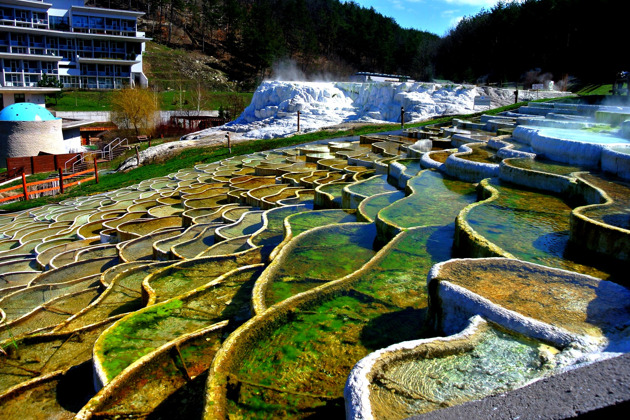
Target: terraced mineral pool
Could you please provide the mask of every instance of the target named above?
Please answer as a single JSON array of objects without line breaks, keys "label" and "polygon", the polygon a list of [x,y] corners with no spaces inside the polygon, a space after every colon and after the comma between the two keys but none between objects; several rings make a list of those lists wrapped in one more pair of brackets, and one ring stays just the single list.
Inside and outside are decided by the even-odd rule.
[{"label": "terraced mineral pool", "polygon": [[518,158],[509,160],[509,165],[520,168],[560,175],[568,175],[574,172],[585,171],[583,167],[555,162],[536,159]]},{"label": "terraced mineral pool", "polygon": [[601,189],[614,201],[609,204],[591,207],[582,211],[582,214],[597,221],[623,229],[630,230],[630,183],[624,183],[617,179],[603,175],[590,173],[588,174],[579,174],[580,178]]},{"label": "terraced mineral pool", "polygon": [[142,300],[141,285],[144,278],[156,271],[169,265],[169,261],[159,263],[149,263],[141,265],[134,263],[122,265],[129,267],[124,271],[116,275],[107,289],[98,298],[87,307],[77,314],[55,328],[56,332],[63,331],[69,331],[95,323],[101,322],[109,318],[141,309],[144,305]]},{"label": "terraced mineral pool", "polygon": [[342,191],[344,187],[348,185],[348,183],[331,183],[318,187],[317,190],[331,197],[327,204],[335,208],[342,208]]},{"label": "terraced mineral pool", "polygon": [[387,181],[387,175],[382,175],[380,176],[374,176],[364,181],[354,184],[348,186],[347,189],[352,192],[367,197],[382,193],[387,192],[397,191],[397,188],[391,185]]},{"label": "terraced mineral pool", "polygon": [[289,187],[284,189],[280,192],[271,196],[267,196],[261,201],[261,205],[263,209],[268,209],[276,205],[277,202],[288,198],[297,198],[297,191],[303,191],[304,187]]},{"label": "terraced mineral pool", "polygon": [[266,221],[266,225],[254,234],[251,239],[251,243],[258,246],[263,246],[265,248],[265,254],[270,252],[284,239],[284,220],[291,215],[307,210],[305,206],[286,206],[269,210],[264,213],[264,218]]},{"label": "terraced mineral pool", "polygon": [[437,162],[441,163],[445,163],[448,157],[452,154],[453,154],[453,151],[443,151],[441,152],[433,152],[429,155],[431,159]]},{"label": "terraced mineral pool", "polygon": [[183,259],[192,259],[210,247],[215,244],[215,230],[222,225],[220,224],[209,224],[204,230],[192,239],[174,244],[171,246],[170,251],[176,258]]},{"label": "terraced mineral pool", "polygon": [[76,418],[83,419],[92,415],[96,417],[137,417],[139,413],[151,413],[149,417],[156,418],[201,418],[203,410],[203,395],[206,373],[226,334],[226,323],[220,323],[173,341],[152,354],[150,359],[135,363],[85,405]]},{"label": "terraced mineral pool", "polygon": [[345,210],[337,209],[323,209],[321,210],[315,210],[307,212],[303,212],[289,216],[286,221],[290,226],[292,237],[294,237],[305,231],[321,226],[332,224],[352,223],[357,221],[355,214]]},{"label": "terraced mineral pool", "polygon": [[470,342],[454,348],[444,348],[426,352],[432,356],[405,359],[386,365],[384,371],[376,374],[370,385],[370,400],[374,419],[401,419],[472,400],[480,399],[488,395],[504,392],[513,389],[550,372],[553,364],[548,357],[558,351],[536,341],[500,330],[484,323],[482,331]]},{"label": "terraced mineral pool", "polygon": [[98,287],[90,287],[74,293],[61,296],[42,303],[26,316],[15,319],[9,319],[13,313],[8,313],[7,321],[0,325],[0,340],[5,340],[25,334],[31,333],[37,330],[51,328],[67,319],[84,308],[99,295]]},{"label": "terraced mineral pool", "polygon": [[[452,260],[439,267],[439,271],[430,280],[435,283],[448,282],[486,299],[490,302],[516,314],[549,324],[575,335],[588,336],[591,341],[596,340],[606,346],[606,350],[611,351],[627,346],[628,329],[627,325],[630,314],[630,290],[617,284],[587,276],[507,258]],[[452,310],[457,308],[450,304],[441,304],[444,318],[448,318]],[[439,284],[435,289],[439,295],[441,288]],[[443,302],[449,299],[445,294]]]},{"label": "terraced mineral pool", "polygon": [[369,197],[363,201],[361,203],[358,208],[359,213],[364,217],[365,217],[367,222],[374,222],[379,211],[387,207],[395,202],[404,198],[406,194],[402,191],[394,191],[391,192],[380,194]]},{"label": "terraced mineral pool", "polygon": [[595,267],[587,265],[583,259],[577,260],[568,250],[571,206],[562,198],[551,194],[518,188],[493,179],[485,182],[498,191],[498,199],[482,203],[474,207],[466,216],[466,220],[477,233],[502,249],[520,259],[552,267],[561,268],[605,279],[611,276],[610,267]]},{"label": "terraced mineral pool", "polygon": [[398,159],[394,162],[405,167],[404,172],[406,175],[416,176],[422,169],[419,159]]},{"label": "terraced mineral pool", "polygon": [[436,262],[450,258],[454,227],[449,226],[408,230],[396,239],[390,248],[381,252],[369,269],[354,277],[349,290],[323,300],[312,298],[311,304],[292,310],[290,318],[271,333],[259,336],[255,342],[240,343],[248,348],[245,359],[230,376],[231,380],[239,382],[233,393],[228,394],[229,415],[244,418],[271,418],[282,417],[303,418],[312,415],[329,415],[333,417],[344,417],[343,390],[347,376],[355,363],[371,351],[401,341],[418,338],[427,330],[425,319],[428,302],[425,279],[430,268]]},{"label": "terraced mineral pool", "polygon": [[380,212],[377,218],[404,229],[416,226],[442,225],[454,221],[460,210],[469,204],[475,201],[477,196],[474,184],[449,178],[436,171],[426,170],[408,181],[407,187],[414,192],[407,197],[394,203]]},{"label": "terraced mineral pool", "polygon": [[210,258],[202,258],[194,261],[185,261],[165,268],[145,277],[145,286],[149,287],[154,297],[150,297],[150,304],[157,302],[162,302],[177,296],[188,292],[196,288],[201,287],[218,278],[224,274],[238,268],[240,264],[235,258],[226,258],[222,259]]},{"label": "terraced mineral pool", "polygon": [[375,253],[373,246],[376,235],[376,227],[372,224],[345,224],[327,226],[307,232],[298,238],[294,238],[292,243],[286,246],[292,248],[285,255],[276,257],[282,259],[269,279],[265,293],[265,302],[268,307],[298,293],[305,291],[329,281],[338,279],[355,271],[372,258]]},{"label": "terraced mineral pool", "polygon": [[149,307],[129,315],[119,321],[96,341],[94,352],[105,378],[109,381],[137,359],[178,337],[221,321],[229,319],[234,327],[249,318],[251,289],[260,272],[261,266],[250,266],[250,268],[231,272],[215,285],[209,285],[187,294]]},{"label": "terraced mineral pool", "polygon": [[507,143],[513,145],[512,150],[522,151],[524,152],[533,153],[533,151],[530,146],[521,142],[519,142],[514,139],[510,137],[511,138],[504,138],[500,140]]},{"label": "terraced mineral pool", "polygon": [[218,228],[215,235],[228,239],[246,235],[250,235],[254,233],[262,227],[262,211],[251,211],[243,214],[238,221],[231,225]]},{"label": "terraced mineral pool", "polygon": [[[105,329],[110,325],[112,321],[106,321],[66,333],[57,333],[44,336],[33,335],[22,338],[9,339],[0,343],[0,347],[7,353],[10,360],[20,360],[29,370],[24,370],[22,366],[12,363],[0,363],[0,392],[4,393],[10,388],[35,378],[60,370],[65,370],[90,360],[92,356],[92,348],[95,341]],[[49,413],[44,413],[41,418],[48,418]]]},{"label": "terraced mineral pool", "polygon": [[630,144],[630,140],[607,133],[603,132],[597,133],[585,130],[576,130],[556,128],[546,128],[538,128],[540,135],[571,141],[578,142],[600,144]]},{"label": "terraced mineral pool", "polygon": [[496,154],[496,150],[489,147],[485,145],[467,145],[472,149],[472,153],[468,154],[462,154],[458,155],[459,158],[475,162],[486,163],[491,163],[496,164],[501,160]]}]

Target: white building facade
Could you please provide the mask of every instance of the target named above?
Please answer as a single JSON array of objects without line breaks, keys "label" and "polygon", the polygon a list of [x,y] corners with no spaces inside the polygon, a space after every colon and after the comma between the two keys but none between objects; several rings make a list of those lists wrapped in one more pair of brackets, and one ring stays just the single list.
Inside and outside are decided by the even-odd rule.
[{"label": "white building facade", "polygon": [[[137,19],[144,14],[140,12],[88,7],[84,7],[84,0],[53,0],[49,3],[39,0],[0,0],[0,57],[1,63],[0,88],[35,88],[44,73],[59,78],[65,88],[107,89],[120,88],[126,85],[146,86],[148,82],[142,71],[142,56],[146,39],[143,32],[137,32]],[[21,97],[11,102],[21,102]]]}]

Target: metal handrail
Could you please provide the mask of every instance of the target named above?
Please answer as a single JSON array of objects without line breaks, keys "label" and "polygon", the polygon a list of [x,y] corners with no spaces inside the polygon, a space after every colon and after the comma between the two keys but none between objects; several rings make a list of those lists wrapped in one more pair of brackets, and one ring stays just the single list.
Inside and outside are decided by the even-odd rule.
[{"label": "metal handrail", "polygon": [[99,153],[102,160],[103,159],[105,155],[105,153],[102,149],[97,151],[93,151],[86,153],[84,153],[80,159],[72,165],[72,172],[74,173],[76,169],[75,167],[78,165],[83,164],[87,158],[93,156],[93,159],[97,161]]},{"label": "metal handrail", "polygon": [[126,138],[121,139],[118,137],[112,141],[105,146],[104,146],[102,150],[94,151],[86,153],[82,153],[77,154],[70,159],[64,163],[64,172],[68,172],[68,166],[72,161],[72,165],[71,169],[74,174],[77,165],[83,164],[88,157],[93,156],[96,160],[100,153],[100,159],[111,161],[113,158],[113,152],[115,148],[123,144],[129,145],[128,139]]},{"label": "metal handrail", "polygon": [[118,137],[111,142],[102,148],[103,152],[104,152],[108,153],[109,157],[108,161],[113,159],[113,151],[115,148],[120,146],[124,143],[127,145],[129,145],[128,139],[126,138],[121,139]]},{"label": "metal handrail", "polygon": [[68,164],[72,161],[78,159],[80,159],[81,155],[79,152],[78,154],[77,154],[68,160],[64,163],[64,172],[67,172],[68,170]]}]

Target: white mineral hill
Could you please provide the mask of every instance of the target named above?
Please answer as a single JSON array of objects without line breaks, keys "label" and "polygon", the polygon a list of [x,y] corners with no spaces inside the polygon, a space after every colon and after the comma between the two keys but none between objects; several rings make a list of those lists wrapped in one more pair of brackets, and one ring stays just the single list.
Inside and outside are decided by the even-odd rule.
[{"label": "white mineral hill", "polygon": [[[401,107],[405,108],[405,122],[421,121],[434,116],[470,113],[474,111],[474,98],[478,96],[486,96],[491,99],[493,107],[514,103],[514,89],[477,88],[471,85],[444,85],[433,83],[371,83],[266,81],[262,83],[255,92],[251,103],[238,118],[224,126],[189,134],[181,139],[197,139],[221,131],[228,131],[236,133],[238,137],[263,139],[286,136],[295,133],[297,128],[297,112],[300,111],[300,132],[308,132],[340,124],[353,122],[400,123]],[[533,96],[526,91],[519,91],[519,101]],[[548,95],[561,96],[561,92],[544,92]],[[537,94],[543,97],[541,92]]]}]

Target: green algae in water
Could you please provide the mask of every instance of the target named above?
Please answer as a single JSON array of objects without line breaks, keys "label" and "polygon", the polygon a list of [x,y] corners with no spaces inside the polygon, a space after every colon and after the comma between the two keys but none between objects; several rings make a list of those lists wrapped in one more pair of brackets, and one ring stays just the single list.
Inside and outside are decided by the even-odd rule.
[{"label": "green algae in water", "polygon": [[477,233],[509,253],[520,259],[552,267],[565,269],[606,279],[610,274],[597,268],[572,260],[567,252],[569,238],[571,206],[560,197],[550,194],[523,189],[492,180],[489,184],[498,190],[499,195],[497,199],[474,207],[468,214],[466,220]]},{"label": "green algae in water", "polygon": [[154,290],[157,302],[162,302],[194,289],[202,286],[216,279],[222,275],[234,269],[238,268],[238,263],[233,259],[225,259],[223,260],[214,260],[210,262],[188,262],[170,267],[160,272],[149,280],[149,286]]},{"label": "green algae in water", "polygon": [[400,419],[472,400],[479,399],[491,394],[508,391],[544,375],[550,371],[550,364],[545,364],[546,357],[556,351],[538,342],[519,336],[512,335],[488,326],[481,334],[474,346],[465,351],[429,358],[409,358],[384,366],[384,372],[379,372],[370,384],[372,412],[375,418]]},{"label": "green algae in water", "polygon": [[289,319],[272,333],[266,334],[252,343],[244,343],[248,348],[247,356],[232,378],[240,382],[237,393],[229,396],[229,414],[249,418],[304,417],[316,415],[344,416],[343,389],[348,374],[356,362],[374,350],[402,341],[419,338],[422,331],[428,330],[425,321],[427,303],[426,277],[433,263],[450,258],[454,226],[449,226],[414,229],[405,232],[390,249],[386,251],[372,267],[354,282],[351,289],[326,301],[293,311]]},{"label": "green algae in water", "polygon": [[477,196],[474,184],[448,178],[438,172],[426,170],[408,181],[408,187],[414,192],[409,196],[396,202],[379,213],[378,217],[402,228],[408,228],[416,226],[444,225],[454,221],[459,212],[467,205],[475,201]]},{"label": "green algae in water", "polygon": [[162,345],[180,336],[224,320],[230,320],[233,329],[251,316],[250,311],[251,289],[260,272],[259,266],[250,269],[237,272],[215,285],[207,287],[180,299],[174,299],[151,306],[140,312],[131,314],[120,320],[117,324],[98,340],[95,355],[101,362],[106,376],[110,380],[137,359],[153,351]]},{"label": "green algae in water", "polygon": [[345,186],[350,185],[349,183],[330,183],[332,184],[327,184],[323,186],[319,187],[319,191],[329,194],[334,197],[332,201],[339,209],[342,205],[342,191]]},{"label": "green algae in water", "polygon": [[405,167],[404,174],[414,176],[418,174],[422,169],[420,162],[420,159],[399,159],[395,162]]},{"label": "green algae in water", "polygon": [[387,193],[379,194],[368,198],[361,202],[358,211],[371,222],[375,220],[379,211],[397,201],[405,197],[405,193],[402,191],[395,191]]},{"label": "green algae in water", "polygon": [[343,210],[331,209],[323,210],[316,210],[301,213],[290,216],[287,220],[291,228],[292,235],[295,237],[301,233],[316,227],[332,224],[352,223],[357,221],[356,217],[354,213],[349,213]]},{"label": "green algae in water", "polygon": [[220,228],[218,229],[222,237],[229,238],[233,238],[245,235],[250,235],[259,230],[262,226],[262,212],[258,211],[254,212],[246,212],[241,218],[240,221],[233,225]]},{"label": "green algae in water", "polygon": [[480,146],[475,146],[471,145],[469,146],[472,150],[472,154],[460,155],[456,156],[465,160],[476,162],[487,163],[491,163],[496,164],[502,160],[496,155],[496,151],[484,145]]},{"label": "green algae in water", "polygon": [[305,206],[286,206],[269,210],[264,214],[267,221],[266,227],[252,236],[251,241],[254,245],[263,246],[267,248],[273,248],[279,244],[284,239],[284,219],[292,215],[307,210]]},{"label": "green algae in water", "polygon": [[585,168],[577,166],[550,161],[538,160],[523,158],[518,159],[510,159],[509,165],[520,168],[533,170],[541,172],[565,176],[575,172],[584,171]]},{"label": "green algae in water", "polygon": [[614,201],[612,203],[599,206],[592,207],[582,210],[582,214],[588,217],[622,229],[630,230],[630,184],[602,174],[580,174],[579,177],[601,189]]},{"label": "green algae in water", "polygon": [[391,185],[387,181],[387,175],[383,175],[379,176],[373,177],[359,183],[348,186],[348,190],[355,193],[368,197],[385,192],[397,191],[397,188]]},{"label": "green algae in water", "polygon": [[141,290],[141,284],[144,278],[154,272],[168,265],[168,262],[162,262],[129,269],[115,277],[113,284],[104,297],[98,303],[93,306],[89,307],[79,315],[63,325],[62,330],[66,331],[95,323],[120,314],[132,312],[141,309],[144,305],[142,301]]},{"label": "green algae in water", "polygon": [[[355,271],[372,258],[375,253],[372,247],[376,236],[376,230],[374,224],[358,224],[349,226],[345,225],[331,226],[325,229],[319,229],[302,236],[297,244],[285,258],[283,262],[270,280],[265,298],[268,307],[286,298],[287,290],[287,284],[291,289],[291,295],[310,289],[324,282],[340,278]],[[276,283],[286,283],[276,296],[275,288]]]}]

